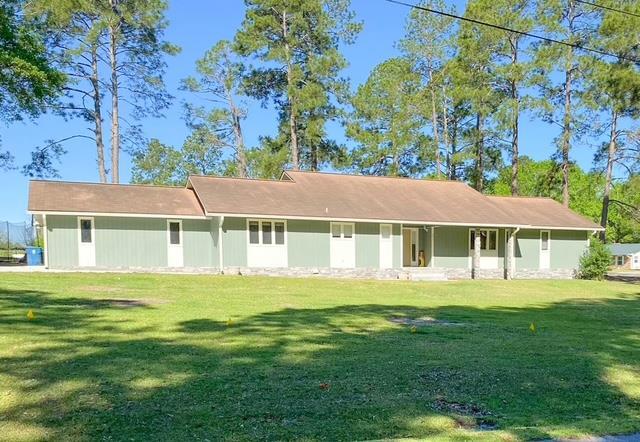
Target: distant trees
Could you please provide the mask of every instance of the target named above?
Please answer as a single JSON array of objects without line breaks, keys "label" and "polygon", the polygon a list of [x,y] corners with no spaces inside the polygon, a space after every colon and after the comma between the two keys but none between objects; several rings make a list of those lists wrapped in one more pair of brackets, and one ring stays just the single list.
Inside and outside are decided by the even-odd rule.
[{"label": "distant trees", "polygon": [[[66,76],[57,69],[51,59],[51,41],[47,40],[41,23],[29,17],[25,17],[23,12],[24,2],[20,0],[4,0],[0,5],[0,119],[6,122],[19,120],[25,117],[32,118],[45,111],[56,99],[66,81]],[[0,169],[7,169],[13,167],[13,156],[9,150],[0,152]],[[39,161],[37,155],[33,159]]]}]

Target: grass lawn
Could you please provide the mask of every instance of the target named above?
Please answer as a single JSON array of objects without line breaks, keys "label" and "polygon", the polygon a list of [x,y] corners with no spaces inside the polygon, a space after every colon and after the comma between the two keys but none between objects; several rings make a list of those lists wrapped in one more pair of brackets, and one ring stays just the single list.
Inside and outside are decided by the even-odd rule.
[{"label": "grass lawn", "polygon": [[[168,275],[65,274],[0,274],[0,440],[113,440],[353,440],[401,438],[513,440],[640,431],[640,285],[608,282],[564,281],[494,281],[434,283],[389,282]],[[403,319],[434,318],[440,322],[419,322],[415,329]],[[26,319],[29,308],[35,312],[35,320]]]}]

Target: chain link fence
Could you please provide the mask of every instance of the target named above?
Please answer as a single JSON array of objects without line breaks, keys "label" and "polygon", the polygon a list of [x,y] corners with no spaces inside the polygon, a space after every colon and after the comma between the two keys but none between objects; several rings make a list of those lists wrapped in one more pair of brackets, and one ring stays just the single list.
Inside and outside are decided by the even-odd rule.
[{"label": "chain link fence", "polygon": [[21,263],[25,261],[25,248],[28,246],[41,246],[41,236],[36,228],[32,223],[24,222],[20,222],[16,223],[7,221],[0,221],[0,263]]}]

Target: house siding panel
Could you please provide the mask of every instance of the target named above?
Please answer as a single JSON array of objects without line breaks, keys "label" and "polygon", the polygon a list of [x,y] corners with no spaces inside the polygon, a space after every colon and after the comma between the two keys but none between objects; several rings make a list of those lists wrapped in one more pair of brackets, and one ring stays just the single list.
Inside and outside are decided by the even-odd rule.
[{"label": "house siding panel", "polygon": [[355,229],[356,267],[375,268],[379,268],[379,255],[380,251],[379,242],[379,237],[380,229],[378,223],[356,223]]},{"label": "house siding panel", "polygon": [[392,227],[393,256],[393,268],[402,268],[402,226],[399,224],[394,224]]},{"label": "house siding panel", "polygon": [[296,220],[288,220],[287,225],[288,263],[290,267],[329,267],[330,263],[330,223],[326,221]]},{"label": "house siding panel", "polygon": [[97,267],[167,267],[167,220],[160,218],[101,217],[95,217],[95,250]]},{"label": "house siding panel", "polygon": [[540,230],[528,230],[522,229],[516,233],[515,252],[516,270],[535,270],[539,269],[540,261]]},{"label": "house siding panel", "polygon": [[183,221],[184,267],[213,267],[217,265],[217,254],[214,245],[213,226],[210,220],[194,220],[188,219]]},{"label": "house siding panel", "polygon": [[551,231],[551,246],[550,263],[551,269],[578,269],[580,258],[588,247],[588,233],[584,231]]},{"label": "house siding panel", "polygon": [[241,267],[247,266],[247,243],[246,218],[229,218],[225,217],[223,224],[223,254],[224,266]]},{"label": "house siding panel", "polygon": [[48,264],[49,268],[61,268],[76,267],[78,264],[78,240],[77,217],[73,216],[67,216],[47,215],[47,242]]},{"label": "house siding panel", "polygon": [[469,256],[468,245],[469,227],[456,227],[440,226],[435,229],[434,238],[434,253],[435,257],[434,266],[444,268],[469,268]]}]

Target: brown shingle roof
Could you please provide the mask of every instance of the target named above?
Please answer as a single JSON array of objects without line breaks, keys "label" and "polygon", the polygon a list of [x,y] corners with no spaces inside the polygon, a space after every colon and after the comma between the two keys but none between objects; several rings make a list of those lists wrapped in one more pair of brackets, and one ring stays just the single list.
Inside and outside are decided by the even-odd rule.
[{"label": "brown shingle roof", "polygon": [[513,223],[520,225],[529,225],[543,227],[562,227],[583,228],[588,230],[595,229],[602,229],[599,225],[567,208],[558,202],[550,198],[538,197],[519,197],[497,196],[488,196],[486,197],[508,214]]},{"label": "brown shingle roof", "polygon": [[549,198],[487,197],[461,182],[347,175],[331,173],[299,172],[285,172],[282,180],[261,180],[200,176],[190,176],[187,188],[140,185],[95,184],[43,181],[31,181],[29,196],[29,212],[97,213],[166,216],[170,217],[216,215],[295,218],[310,218],[382,221],[433,224],[455,224],[473,226],[527,226],[592,230],[600,227]]},{"label": "brown shingle roof", "polygon": [[[315,218],[411,222],[419,223],[504,226],[535,225],[519,215],[515,216],[511,207],[496,199],[489,198],[461,182],[347,175],[341,174],[287,171],[282,181],[240,179],[200,176],[190,176],[189,185],[193,187],[207,213],[212,214]],[[544,212],[536,216],[537,226],[593,229],[597,226],[561,206],[548,211],[549,205],[540,205]],[[543,222],[548,217],[550,222]]]},{"label": "brown shingle roof", "polygon": [[30,181],[28,210],[32,212],[100,213],[157,215],[176,216],[204,216],[203,211],[193,191],[186,188],[143,185],[125,185],[63,182],[47,181]]}]

